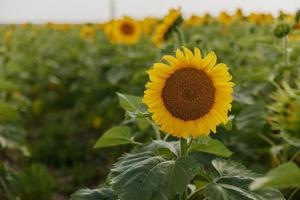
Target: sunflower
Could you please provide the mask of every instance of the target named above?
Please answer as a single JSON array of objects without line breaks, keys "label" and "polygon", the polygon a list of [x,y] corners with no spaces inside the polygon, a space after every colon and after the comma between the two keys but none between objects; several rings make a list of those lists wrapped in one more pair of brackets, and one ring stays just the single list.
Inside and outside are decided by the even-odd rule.
[{"label": "sunflower", "polygon": [[181,13],[180,11],[175,9],[171,9],[168,14],[169,15],[165,16],[161,24],[158,25],[153,36],[152,41],[156,46],[160,46],[163,43],[171,29],[176,25],[181,23],[182,19],[181,18]]},{"label": "sunflower", "polygon": [[116,39],[116,40],[118,43],[127,44],[134,44],[138,42],[140,38],[141,34],[141,28],[139,22],[129,17],[123,17],[125,18],[115,21],[115,23],[113,25],[113,34]]},{"label": "sunflower", "polygon": [[94,27],[87,25],[86,25],[82,27],[80,31],[80,36],[85,39],[94,39],[96,36],[96,31]]},{"label": "sunflower", "polygon": [[177,48],[176,53],[176,57],[169,55],[163,57],[169,64],[159,63],[155,63],[148,72],[150,80],[147,84],[143,100],[148,107],[149,112],[153,114],[152,118],[160,127],[164,131],[174,136],[186,138],[190,135],[194,137],[202,135],[208,135],[211,131],[216,132],[216,126],[221,123],[225,123],[229,120],[227,115],[231,107],[233,88],[234,83],[230,82],[232,78],[228,71],[228,67],[224,64],[216,64],[216,56],[212,51],[204,58],[201,57],[200,49],[194,48],[194,54],[188,48],[183,48],[183,52]]},{"label": "sunflower", "polygon": [[291,87],[287,82],[283,82],[280,86],[277,86],[277,91],[272,93],[271,97],[275,102],[268,106],[269,112],[267,119],[273,130],[283,132],[289,132],[287,133],[298,135],[300,128],[300,82],[299,80],[295,83],[296,87]]}]

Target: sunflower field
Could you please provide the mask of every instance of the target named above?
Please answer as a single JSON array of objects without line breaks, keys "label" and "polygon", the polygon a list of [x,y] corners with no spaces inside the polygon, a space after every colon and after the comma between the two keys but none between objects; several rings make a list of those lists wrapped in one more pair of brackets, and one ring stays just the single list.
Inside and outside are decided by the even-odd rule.
[{"label": "sunflower field", "polygon": [[220,200],[300,200],[300,13],[280,13],[275,16],[265,13],[253,13],[246,15],[239,9],[233,14],[222,12],[216,16],[208,14],[183,17],[180,9],[172,9],[162,18],[152,18],[136,19],[128,16],[97,24],[18,24],[0,25],[0,200]]}]

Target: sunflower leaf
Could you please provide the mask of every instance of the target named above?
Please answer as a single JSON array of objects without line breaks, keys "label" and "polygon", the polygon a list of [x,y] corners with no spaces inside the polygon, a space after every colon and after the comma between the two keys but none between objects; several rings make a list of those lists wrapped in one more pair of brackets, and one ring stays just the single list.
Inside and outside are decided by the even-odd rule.
[{"label": "sunflower leaf", "polygon": [[99,138],[94,146],[94,148],[100,148],[116,146],[120,145],[131,144],[135,144],[136,142],[132,140],[131,135],[131,131],[129,127],[125,126],[117,126],[119,127],[114,127],[108,130]]},{"label": "sunflower leaf", "polygon": [[113,194],[113,190],[111,188],[103,187],[104,188],[90,189],[81,189],[72,194],[70,200],[103,200],[101,199],[110,200],[116,200],[118,199],[116,195]]},{"label": "sunflower leaf", "polygon": [[196,160],[192,157],[180,158],[176,160],[169,160],[159,155],[157,155],[151,152],[141,152],[143,153],[131,154],[127,154],[118,161],[111,170],[111,183],[114,191],[120,199],[125,200],[141,200],[139,199],[148,200],[156,199],[167,200],[175,196],[183,193],[186,189],[188,184],[195,175],[196,175],[199,168]]},{"label": "sunflower leaf", "polygon": [[219,141],[211,138],[212,137],[207,136],[203,136],[196,139],[193,143],[189,151],[190,152],[198,152],[196,151],[204,152],[220,156],[225,157],[230,157],[232,154],[232,152],[223,144]]},{"label": "sunflower leaf", "polygon": [[285,188],[300,187],[300,169],[295,163],[289,162],[288,162],[274,169],[273,169],[269,172],[263,177],[258,178],[254,180],[254,182],[250,185],[250,189],[255,190],[259,189],[272,187],[275,188]]},{"label": "sunflower leaf", "polygon": [[212,182],[206,185],[204,193],[206,200],[271,200],[269,199],[276,200],[284,200],[283,195],[277,190],[273,189],[269,189],[254,191],[249,190],[249,186],[251,183],[258,175],[245,168],[245,167],[238,163],[221,159],[216,159],[211,162],[216,172]]}]

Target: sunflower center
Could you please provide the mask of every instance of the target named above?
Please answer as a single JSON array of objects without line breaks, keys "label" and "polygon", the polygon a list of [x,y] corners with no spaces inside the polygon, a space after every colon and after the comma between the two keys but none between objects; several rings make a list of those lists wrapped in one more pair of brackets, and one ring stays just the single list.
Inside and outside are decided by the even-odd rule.
[{"label": "sunflower center", "polygon": [[194,68],[184,68],[176,71],[166,80],[165,85],[162,91],[161,96],[166,107],[169,112],[175,117],[181,119],[185,121],[191,120],[195,120],[200,118],[209,112],[212,107],[214,103],[215,95],[215,88],[211,79],[205,72]]},{"label": "sunflower center", "polygon": [[128,35],[130,35],[134,33],[134,28],[131,24],[127,23],[123,23],[121,26],[121,30],[123,34]]}]

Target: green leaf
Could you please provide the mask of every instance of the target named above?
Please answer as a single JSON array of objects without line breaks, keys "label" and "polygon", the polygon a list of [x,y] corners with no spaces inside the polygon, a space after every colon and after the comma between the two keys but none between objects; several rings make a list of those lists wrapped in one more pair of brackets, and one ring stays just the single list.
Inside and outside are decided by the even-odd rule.
[{"label": "green leaf", "polygon": [[73,194],[71,196],[70,200],[116,200],[118,199],[116,195],[113,194],[113,190],[110,188],[99,188],[95,189],[81,189],[76,192]]},{"label": "green leaf", "polygon": [[221,159],[216,159],[211,162],[215,170],[214,177],[213,181],[206,185],[204,193],[206,200],[271,200],[269,199],[276,200],[284,200],[283,196],[278,190],[272,189],[268,189],[256,191],[250,191],[249,188],[250,183],[252,182],[257,175],[238,163]]},{"label": "green leaf", "polygon": [[168,200],[178,194],[182,194],[186,189],[188,184],[196,174],[199,168],[196,160],[192,157],[180,158],[176,160],[168,160],[151,152],[141,152],[143,153],[131,154],[127,154],[118,161],[111,170],[111,183],[114,191],[120,199],[125,200],[141,200],[139,199],[148,200],[157,199],[164,200]]},{"label": "green leaf", "polygon": [[142,147],[137,151],[139,152],[146,151],[150,151],[158,155],[158,154],[162,154],[166,156],[168,156],[168,154],[164,152],[164,150],[168,150],[170,154],[171,153],[177,157],[179,157],[179,143],[177,142],[169,142],[162,140],[155,140],[150,143]]},{"label": "green leaf", "polygon": [[286,132],[281,132],[280,135],[285,141],[291,145],[298,147],[300,147],[300,136],[297,137],[293,134]]},{"label": "green leaf", "polygon": [[130,95],[119,93],[117,93],[117,94],[119,98],[119,102],[122,108],[127,111],[127,113],[130,117],[135,118],[145,118],[150,116],[150,114],[148,113],[146,108],[142,101],[142,98],[137,96]]},{"label": "green leaf", "polygon": [[25,133],[22,129],[14,127],[15,126],[5,125],[0,125],[0,146],[3,148],[16,149],[20,150],[23,154],[27,156],[31,154],[29,152],[25,145]]},{"label": "green leaf", "polygon": [[131,131],[129,127],[125,126],[117,126],[119,127],[114,127],[108,130],[99,138],[94,146],[94,148],[100,148],[116,146],[121,145],[129,144],[133,144],[136,143],[132,140],[131,135]]},{"label": "green leaf", "polygon": [[275,188],[287,188],[300,187],[300,169],[296,164],[292,162],[288,162],[288,163],[283,164],[274,169],[270,171],[263,177],[258,178],[250,185],[250,189],[255,190],[259,189],[272,187]]},{"label": "green leaf", "polygon": [[237,116],[235,120],[236,124],[238,130],[240,130],[244,132],[253,132],[260,133],[265,123],[265,110],[264,105],[260,104],[258,104],[256,105],[249,106],[242,110],[240,114],[238,115]]},{"label": "green leaf", "polygon": [[117,93],[121,107],[125,110],[131,112],[139,111],[141,108],[142,102],[142,98],[137,96],[123,94],[121,93]]},{"label": "green leaf", "polygon": [[210,139],[212,138],[208,136],[204,136],[196,139],[193,143],[189,151],[192,152],[200,151],[203,152],[209,153],[220,156],[225,157],[229,157],[233,154],[232,153],[228,148],[227,150],[226,146],[219,141],[214,139]]},{"label": "green leaf", "polygon": [[3,101],[0,101],[0,122],[4,122],[13,121],[17,120],[19,116],[18,111],[13,107],[7,103]]}]

